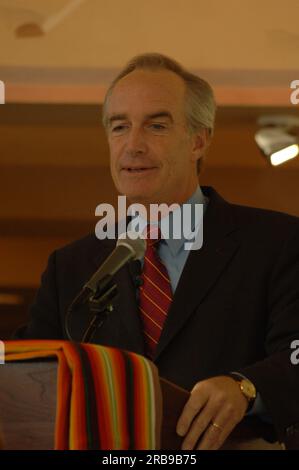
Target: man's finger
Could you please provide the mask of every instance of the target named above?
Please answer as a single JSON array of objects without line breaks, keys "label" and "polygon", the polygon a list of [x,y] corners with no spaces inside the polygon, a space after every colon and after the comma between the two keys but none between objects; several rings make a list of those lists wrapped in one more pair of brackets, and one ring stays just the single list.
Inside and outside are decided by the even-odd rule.
[{"label": "man's finger", "polygon": [[215,450],[220,448],[236,425],[237,423],[228,413],[223,411],[218,414],[214,419],[210,421],[209,425],[201,440],[197,449],[200,450]]},{"label": "man's finger", "polygon": [[203,434],[209,426],[212,417],[215,413],[214,408],[209,405],[209,402],[193,421],[182,444],[182,450],[191,450],[195,448],[198,441]]},{"label": "man's finger", "polygon": [[183,436],[187,433],[190,426],[194,418],[200,411],[205,405],[208,399],[208,395],[198,387],[196,387],[192,390],[191,395],[184,408],[178,421],[176,430],[179,435]]}]

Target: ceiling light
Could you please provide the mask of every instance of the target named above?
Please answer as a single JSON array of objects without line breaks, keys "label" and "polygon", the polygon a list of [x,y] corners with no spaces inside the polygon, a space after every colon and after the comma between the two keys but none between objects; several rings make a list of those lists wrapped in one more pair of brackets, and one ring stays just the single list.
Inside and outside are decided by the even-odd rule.
[{"label": "ceiling light", "polygon": [[298,144],[293,144],[283,149],[273,153],[270,158],[273,166],[276,166],[285,162],[297,156],[299,152],[299,148]]},{"label": "ceiling light", "polygon": [[258,121],[258,125],[263,127],[256,132],[255,137],[256,143],[272,166],[276,166],[285,162],[298,156],[299,152],[299,141],[297,135],[290,132],[295,128],[299,128],[299,118],[291,115],[268,115],[264,116],[261,116]]}]

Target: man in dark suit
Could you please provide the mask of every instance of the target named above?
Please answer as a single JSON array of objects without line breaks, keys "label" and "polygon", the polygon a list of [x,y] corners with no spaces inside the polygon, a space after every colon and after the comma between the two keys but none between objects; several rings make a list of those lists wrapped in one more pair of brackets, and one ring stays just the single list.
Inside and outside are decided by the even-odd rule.
[{"label": "man in dark suit", "polygon": [[[131,201],[141,203],[147,208],[153,203],[204,204],[203,245],[201,249],[183,253],[182,240],[163,240],[157,248],[161,263],[167,268],[173,297],[152,357],[159,369],[160,375],[192,391],[178,423],[177,432],[185,436],[182,449],[217,449],[222,445],[238,422],[249,412],[260,415],[265,412],[274,423],[280,440],[284,441],[287,434],[295,433],[299,422],[299,369],[290,361],[292,341],[299,339],[299,220],[284,214],[229,204],[210,187],[198,187],[198,173],[213,131],[215,108],[212,90],[207,83],[186,71],[173,61],[157,54],[148,54],[136,58],[119,75],[108,90],[104,106],[104,121],[110,149],[111,172],[117,189]],[[33,307],[30,324],[17,333],[24,338],[66,338],[65,317],[67,308],[77,293],[115,246],[115,241],[98,239],[91,235],[52,254]],[[106,323],[94,335],[93,342],[125,349],[142,354],[146,351],[137,293],[142,296],[142,287],[136,285],[135,263],[120,270],[115,276],[120,294]],[[72,338],[79,341],[90,320],[88,312],[72,315],[69,326]]]}]

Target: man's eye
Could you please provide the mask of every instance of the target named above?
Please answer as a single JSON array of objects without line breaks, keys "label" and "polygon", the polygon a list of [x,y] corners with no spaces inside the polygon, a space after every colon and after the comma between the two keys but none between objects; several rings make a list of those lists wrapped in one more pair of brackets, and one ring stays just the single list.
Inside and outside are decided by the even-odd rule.
[{"label": "man's eye", "polygon": [[120,131],[124,130],[125,126],[123,125],[117,125],[119,126],[115,126],[112,128],[112,132],[122,132]]},{"label": "man's eye", "polygon": [[167,129],[166,125],[158,123],[152,123],[150,126],[152,129],[160,131],[165,130]]}]

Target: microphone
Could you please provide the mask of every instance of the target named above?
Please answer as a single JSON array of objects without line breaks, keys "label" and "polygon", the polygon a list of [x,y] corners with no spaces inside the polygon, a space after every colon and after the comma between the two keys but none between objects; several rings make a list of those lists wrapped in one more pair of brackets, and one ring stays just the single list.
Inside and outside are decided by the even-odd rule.
[{"label": "microphone", "polygon": [[142,238],[136,238],[136,232],[128,232],[120,235],[115,248],[113,251],[85,285],[83,289],[92,291],[95,295],[97,292],[99,284],[104,278],[111,279],[129,260],[139,260],[143,258],[146,250],[146,241]]},{"label": "microphone", "polygon": [[79,304],[84,303],[89,299],[89,310],[95,314],[90,323],[81,340],[83,342],[88,342],[93,335],[96,329],[104,323],[106,312],[113,309],[106,307],[116,293],[116,284],[112,284],[112,278],[125,264],[131,260],[138,260],[144,257],[146,249],[146,241],[141,238],[136,238],[136,232],[128,232],[120,235],[115,248],[112,252],[90,279],[83,287],[79,293],[69,306],[66,313],[65,320],[65,328],[68,339],[73,341],[69,326],[69,318],[75,306]]}]

